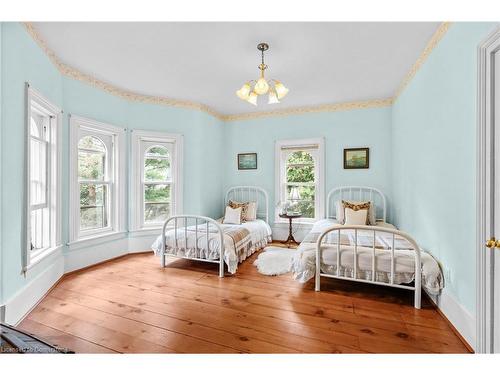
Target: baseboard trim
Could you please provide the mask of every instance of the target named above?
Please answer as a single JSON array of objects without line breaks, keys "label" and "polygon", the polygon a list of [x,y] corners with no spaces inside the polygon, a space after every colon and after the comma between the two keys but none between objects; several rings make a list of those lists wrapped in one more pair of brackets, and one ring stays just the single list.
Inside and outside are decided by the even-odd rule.
[{"label": "baseboard trim", "polygon": [[457,336],[471,353],[475,352],[476,335],[475,328],[475,318],[460,304],[451,296],[443,290],[441,294],[437,296],[432,296],[426,292],[427,296],[438,312],[445,320]]},{"label": "baseboard trim", "polygon": [[45,270],[35,277],[28,283],[3,306],[3,321],[12,325],[17,325],[40,302],[61,279],[64,274],[64,260],[62,256],[60,256]]},{"label": "baseboard trim", "polygon": [[77,270],[123,255],[128,254],[128,238],[124,238],[109,242],[108,241],[86,248],[81,248],[74,250],[69,249],[69,251],[64,254],[64,258],[65,273],[71,272]]},{"label": "baseboard trim", "polygon": [[119,255],[115,257],[104,260],[97,263],[86,266],[81,268],[66,272],[63,276],[63,278],[67,276],[80,273],[97,266],[114,261],[115,261],[122,258],[129,257],[127,256],[138,254],[151,252],[149,250],[147,251],[138,251]]}]

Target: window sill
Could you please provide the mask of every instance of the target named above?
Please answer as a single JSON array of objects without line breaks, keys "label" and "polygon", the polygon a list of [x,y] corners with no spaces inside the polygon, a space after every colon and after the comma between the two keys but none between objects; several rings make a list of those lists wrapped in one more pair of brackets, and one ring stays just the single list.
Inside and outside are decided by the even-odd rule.
[{"label": "window sill", "polygon": [[129,231],[130,235],[134,237],[138,237],[156,235],[160,235],[162,230],[162,225],[155,227],[146,227],[138,229],[131,230]]},{"label": "window sill", "polygon": [[26,272],[33,268],[41,262],[52,254],[62,249],[62,245],[57,245],[57,246],[50,248],[47,249],[41,252],[34,257],[30,259],[28,266],[26,268]]},{"label": "window sill", "polygon": [[111,232],[103,234],[81,238],[78,239],[67,244],[70,248],[70,250],[74,250],[90,246],[99,244],[105,242],[119,239],[126,238],[127,232],[123,231],[118,232]]}]

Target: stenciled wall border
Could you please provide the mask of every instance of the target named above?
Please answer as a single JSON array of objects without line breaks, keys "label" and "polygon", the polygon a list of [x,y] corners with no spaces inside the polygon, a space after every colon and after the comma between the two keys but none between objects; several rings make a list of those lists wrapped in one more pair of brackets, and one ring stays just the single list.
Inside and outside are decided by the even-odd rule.
[{"label": "stenciled wall border", "polygon": [[31,22],[22,22],[28,33],[41,48],[62,75],[84,82],[108,93],[132,101],[203,111],[225,122],[256,119],[313,113],[346,111],[359,109],[378,108],[391,106],[401,94],[448,30],[451,24],[450,22],[443,22],[433,35],[417,60],[410,70],[392,98],[336,103],[313,106],[296,107],[279,110],[238,114],[221,114],[207,105],[185,100],[181,100],[165,97],[144,95],[125,90],[100,80],[62,62],[57,56],[47,45]]},{"label": "stenciled wall border", "polygon": [[398,88],[393,98],[393,102],[395,102],[422,66],[427,59],[431,53],[441,40],[447,32],[451,26],[451,22],[443,22],[438,28],[431,38],[419,57],[410,70]]}]

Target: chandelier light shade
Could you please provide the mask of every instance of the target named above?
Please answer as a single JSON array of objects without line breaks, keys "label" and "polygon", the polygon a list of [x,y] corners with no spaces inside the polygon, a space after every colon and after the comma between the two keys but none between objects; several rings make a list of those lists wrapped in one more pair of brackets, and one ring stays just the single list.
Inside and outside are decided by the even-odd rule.
[{"label": "chandelier light shade", "polygon": [[251,88],[250,83],[246,82],[241,88],[241,89],[236,92],[237,96],[241,99],[244,100],[248,100],[251,90]]},{"label": "chandelier light shade", "polygon": [[289,91],[281,82],[273,79],[268,81],[265,77],[265,71],[268,67],[264,62],[264,52],[269,49],[269,45],[266,43],[259,43],[257,48],[261,53],[261,63],[258,67],[260,71],[260,76],[257,81],[252,80],[245,83],[236,93],[239,98],[248,102],[254,105],[257,105],[258,96],[268,94],[268,104],[274,104],[279,103],[282,98],[286,96]]}]

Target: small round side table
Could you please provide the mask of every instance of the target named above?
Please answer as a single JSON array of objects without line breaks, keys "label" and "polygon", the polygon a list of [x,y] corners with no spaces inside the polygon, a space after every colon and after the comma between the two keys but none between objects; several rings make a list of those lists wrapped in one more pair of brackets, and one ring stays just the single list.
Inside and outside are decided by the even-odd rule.
[{"label": "small round side table", "polygon": [[285,241],[281,242],[286,245],[290,249],[290,245],[294,244],[298,245],[299,244],[295,239],[293,236],[292,227],[292,220],[295,219],[302,217],[302,215],[300,214],[279,214],[279,217],[288,219],[289,221],[289,233],[288,237]]}]

